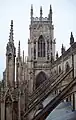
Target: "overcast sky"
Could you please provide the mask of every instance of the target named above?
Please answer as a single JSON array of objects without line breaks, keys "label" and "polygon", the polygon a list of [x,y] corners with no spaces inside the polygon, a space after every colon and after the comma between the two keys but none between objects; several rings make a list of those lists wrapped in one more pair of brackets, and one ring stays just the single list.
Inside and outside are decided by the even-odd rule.
[{"label": "overcast sky", "polygon": [[[30,15],[30,10],[31,4],[33,4],[34,12],[34,16],[39,16],[40,10],[40,6],[44,7],[43,8],[43,16],[46,17],[47,17],[49,12],[49,7],[51,3],[53,11],[53,16],[54,32],[54,36],[56,39],[56,51],[59,51],[59,55],[61,52],[60,52],[62,44],[63,43],[66,48],[66,50],[69,46],[70,39],[69,41],[70,36],[70,32],[72,31],[74,35],[74,36],[76,40],[76,0],[0,0],[0,78],[2,78],[2,72],[3,72],[5,68],[6,58],[5,60],[6,49],[6,45],[8,41],[10,28],[10,21],[13,20],[14,20],[14,37],[15,45],[17,48],[19,39],[21,42],[21,48],[25,50],[25,54],[27,57],[28,50],[27,41],[29,37],[29,33]],[[17,50],[16,51],[17,53]]]}]

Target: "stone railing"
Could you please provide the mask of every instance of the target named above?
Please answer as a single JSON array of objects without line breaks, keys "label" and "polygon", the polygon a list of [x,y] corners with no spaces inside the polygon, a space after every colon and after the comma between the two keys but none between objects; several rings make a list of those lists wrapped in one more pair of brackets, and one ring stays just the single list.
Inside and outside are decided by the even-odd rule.
[{"label": "stone railing", "polygon": [[[34,16],[33,21],[40,21],[40,17],[35,17]],[[43,18],[42,16],[42,21],[49,21],[47,17]]]}]

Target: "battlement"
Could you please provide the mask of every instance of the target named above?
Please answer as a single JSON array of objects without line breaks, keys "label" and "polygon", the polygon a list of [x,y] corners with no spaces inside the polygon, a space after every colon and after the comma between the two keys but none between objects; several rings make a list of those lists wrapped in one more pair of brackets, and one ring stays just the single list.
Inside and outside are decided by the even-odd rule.
[{"label": "battlement", "polygon": [[34,22],[40,22],[38,21],[48,22],[52,23],[52,8],[50,4],[50,8],[49,12],[48,17],[44,17],[42,16],[43,14],[42,7],[40,7],[40,17],[34,17],[33,14],[33,4],[31,7],[31,24]]},{"label": "battlement", "polygon": [[[41,21],[41,18],[39,17],[33,17],[33,21],[36,22],[34,21],[38,22],[36,21]],[[49,21],[48,17],[42,17],[42,21]]]}]

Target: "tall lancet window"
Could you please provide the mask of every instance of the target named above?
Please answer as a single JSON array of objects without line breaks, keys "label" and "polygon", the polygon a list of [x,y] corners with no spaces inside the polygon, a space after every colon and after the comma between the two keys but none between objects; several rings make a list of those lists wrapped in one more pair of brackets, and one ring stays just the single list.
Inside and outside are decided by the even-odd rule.
[{"label": "tall lancet window", "polygon": [[39,37],[38,44],[38,57],[45,57],[45,41],[42,35]]}]

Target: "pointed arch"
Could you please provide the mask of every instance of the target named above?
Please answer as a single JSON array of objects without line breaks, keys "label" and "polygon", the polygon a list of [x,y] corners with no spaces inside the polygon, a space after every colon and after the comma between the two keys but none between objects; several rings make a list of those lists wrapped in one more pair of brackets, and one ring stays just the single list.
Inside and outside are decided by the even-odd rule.
[{"label": "pointed arch", "polygon": [[36,76],[36,88],[38,88],[40,84],[44,82],[44,81],[48,79],[47,75],[42,71]]},{"label": "pointed arch", "polygon": [[7,90],[4,97],[5,99],[5,120],[10,120],[8,119],[13,120],[18,120],[18,101],[15,100],[17,99],[14,99],[11,93],[10,89],[7,89]]},{"label": "pointed arch", "polygon": [[10,95],[6,96],[5,105],[5,120],[10,120],[8,119],[12,120],[12,113],[13,115],[12,110],[12,101],[10,96],[8,96]]},{"label": "pointed arch", "polygon": [[[13,116],[12,109],[12,104],[13,100],[12,95],[9,88],[8,88],[5,93],[4,97],[5,103],[5,120],[10,120],[8,119],[12,120],[12,114]],[[10,117],[9,115],[10,113]]]},{"label": "pointed arch", "polygon": [[13,98],[11,92],[9,88],[7,88],[7,89],[4,96],[6,102],[6,98],[9,97],[10,97],[10,98],[13,102]]},{"label": "pointed arch", "polygon": [[42,35],[41,34],[38,40],[38,57],[45,57],[45,41]]}]

